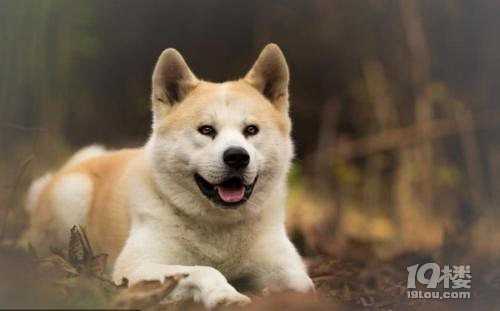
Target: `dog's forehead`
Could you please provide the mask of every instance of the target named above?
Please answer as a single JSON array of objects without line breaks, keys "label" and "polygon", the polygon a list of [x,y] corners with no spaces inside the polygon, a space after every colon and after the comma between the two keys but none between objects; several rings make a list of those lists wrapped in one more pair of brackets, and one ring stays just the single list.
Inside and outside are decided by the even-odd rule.
[{"label": "dog's forehead", "polygon": [[242,123],[251,123],[256,121],[260,124],[267,124],[268,127],[278,127],[283,134],[287,135],[289,131],[289,121],[286,115],[281,113],[263,96],[254,88],[245,82],[240,80],[221,83],[215,83],[202,81],[188,96],[182,103],[178,104],[166,118],[162,124],[165,129],[170,128],[183,127],[190,124],[193,126],[199,126],[205,123],[209,124],[212,123],[222,126],[227,125],[233,125],[238,126]]},{"label": "dog's forehead", "polygon": [[216,108],[223,109],[221,108],[233,109],[244,108],[263,109],[268,108],[269,104],[259,92],[252,87],[241,81],[229,81],[231,82],[217,83],[202,82],[195,90],[192,94],[192,101],[200,107],[211,109]]},{"label": "dog's forehead", "polygon": [[243,82],[239,81],[221,83],[214,83],[202,82],[190,95],[184,104],[186,109],[191,109],[196,110],[196,115],[205,117],[209,116],[215,119],[231,120],[232,119],[239,119],[243,116],[257,115],[261,118],[265,118],[267,114],[272,114],[274,109],[268,101],[255,89]]}]

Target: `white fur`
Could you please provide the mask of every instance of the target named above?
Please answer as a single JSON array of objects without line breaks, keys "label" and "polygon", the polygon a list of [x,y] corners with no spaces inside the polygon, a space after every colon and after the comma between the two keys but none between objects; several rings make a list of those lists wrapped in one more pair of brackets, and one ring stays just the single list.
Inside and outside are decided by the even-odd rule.
[{"label": "white fur", "polygon": [[86,223],[87,219],[87,214],[89,210],[92,198],[93,185],[91,179],[85,174],[72,173],[64,176],[58,180],[50,195],[50,203],[53,208],[53,211],[61,223],[60,226],[68,230],[74,225],[82,225]]},{"label": "white fur", "polygon": [[81,149],[77,152],[68,160],[64,166],[64,168],[68,168],[81,163],[87,160],[98,156],[103,154],[107,151],[106,150],[103,146],[99,145],[91,145]]},{"label": "white fur", "polygon": [[[163,90],[153,90],[153,101],[158,97],[164,101],[153,103],[153,132],[145,147],[145,158],[141,157],[126,164],[120,190],[130,208],[131,228],[127,240],[113,266],[113,280],[119,283],[124,276],[133,284],[145,280],[163,280],[167,275],[186,274],[169,298],[192,298],[210,308],[221,304],[248,303],[250,299],[238,292],[228,281],[248,276],[257,288],[268,288],[274,291],[288,290],[307,291],[314,288],[298,253],[286,235],[285,225],[286,176],[293,153],[293,145],[288,133],[276,123],[276,115],[263,115],[258,108],[271,108],[271,103],[257,90],[240,81],[241,88],[232,88],[226,83],[211,86],[210,90],[187,99],[193,104],[200,100],[210,104],[201,106],[192,119],[167,129],[162,128],[165,116],[188,103],[177,103],[171,107]],[[215,185],[227,177],[227,169],[222,159],[223,151],[232,146],[242,147],[249,153],[250,161],[242,177],[247,185],[258,179],[251,197],[237,209],[223,209],[204,196],[193,179],[196,172]],[[84,222],[92,199],[93,185],[88,176],[77,173],[69,173],[61,178],[54,187],[50,204],[60,228]],[[162,55],[168,58],[166,69],[173,68],[176,76],[188,77],[189,83],[193,80],[185,65],[179,53],[168,49]],[[195,119],[214,126],[218,132],[214,138],[200,134],[196,129],[200,124],[188,123]],[[288,72],[285,61],[275,59],[281,55],[277,47],[271,46],[262,55],[269,57],[280,66],[286,66],[277,73],[282,75]],[[67,166],[104,152],[102,148],[92,148],[78,152]],[[246,137],[241,133],[245,126],[256,123],[261,127],[256,136]],[[152,80],[158,79],[156,87],[164,87],[161,67]],[[281,121],[288,121],[288,115],[281,115]],[[281,85],[287,84],[287,75]],[[251,70],[253,79],[258,75]],[[288,113],[282,108],[279,113]],[[33,196],[37,195],[34,187]]]},{"label": "white fur", "polygon": [[26,200],[25,209],[29,212],[33,211],[37,204],[38,204],[39,198],[41,193],[45,187],[50,181],[52,177],[52,173],[47,173],[40,177],[31,183],[30,188],[29,188]]},{"label": "white fur", "polygon": [[[286,176],[293,150],[291,140],[283,138],[276,127],[262,127],[260,134],[250,138],[243,137],[241,129],[254,118],[244,98],[226,105],[226,90],[223,84],[212,104],[202,113],[209,124],[216,124],[218,134],[215,139],[200,135],[191,125],[163,135],[155,130],[146,146],[146,156],[152,175],[129,180],[128,193],[132,208],[132,230],[124,248],[118,258],[114,269],[113,278],[117,283],[126,276],[132,284],[147,279],[163,280],[165,276],[177,274],[188,274],[187,279],[181,281],[171,297],[193,298],[208,307],[226,303],[245,303],[250,300],[236,291],[227,281],[245,275],[251,275],[258,287],[266,287],[277,291],[289,289],[300,291],[312,290],[313,286],[302,261],[286,234],[284,225],[286,189]],[[223,152],[230,146],[244,147],[250,153],[250,163],[245,172],[245,182],[251,183],[259,175],[254,192],[244,206],[235,210],[223,210],[202,195],[193,180],[193,173],[197,172],[211,183],[220,183],[224,176]],[[160,192],[158,196],[151,184],[155,184]]]},{"label": "white fur", "polygon": [[[84,225],[87,221],[87,214],[91,205],[93,186],[91,179],[86,174],[72,173],[63,176],[57,180],[50,190],[45,190],[48,183],[51,182],[52,177],[47,175],[37,180],[32,184],[28,197],[27,204],[31,214],[31,224],[29,229],[26,233],[29,240],[37,251],[38,255],[43,256],[50,255],[50,248],[66,248],[68,235],[72,226],[77,225]],[[50,209],[50,219],[44,222],[40,222],[34,218],[38,214],[33,211],[36,207],[37,203],[33,203],[32,200],[39,200],[39,196],[42,191],[50,191],[47,195],[46,208]]]},{"label": "white fur", "polygon": [[[49,183],[53,176],[52,173],[49,172],[40,177],[33,181],[29,188],[25,206],[26,210],[30,212],[34,209],[39,199],[41,193],[47,184]],[[104,154],[106,150],[103,146],[99,145],[91,145],[81,149],[77,152],[64,164],[63,168],[68,168],[74,166],[94,157]]]}]

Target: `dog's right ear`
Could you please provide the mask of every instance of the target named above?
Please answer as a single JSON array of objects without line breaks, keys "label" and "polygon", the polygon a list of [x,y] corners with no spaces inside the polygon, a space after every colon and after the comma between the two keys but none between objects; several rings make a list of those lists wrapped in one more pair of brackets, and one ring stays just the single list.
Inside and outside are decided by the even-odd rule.
[{"label": "dog's right ear", "polygon": [[162,52],[155,66],[152,77],[152,101],[155,108],[161,106],[169,106],[160,108],[162,110],[169,110],[170,106],[180,103],[187,95],[190,91],[194,89],[198,83],[198,80],[189,68],[184,59],[178,51],[172,48],[168,48]]}]

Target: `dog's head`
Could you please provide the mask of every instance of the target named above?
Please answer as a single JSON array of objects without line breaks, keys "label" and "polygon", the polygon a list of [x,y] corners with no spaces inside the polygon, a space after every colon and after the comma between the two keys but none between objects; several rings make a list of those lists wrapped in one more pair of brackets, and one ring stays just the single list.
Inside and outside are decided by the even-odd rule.
[{"label": "dog's head", "polygon": [[149,160],[156,182],[170,204],[189,216],[199,215],[213,218],[236,219],[248,213],[255,213],[265,206],[264,202],[271,200],[277,196],[283,197],[286,175],[293,151],[290,135],[290,121],[288,113],[288,89],[289,73],[285,58],[277,45],[271,43],[265,47],[248,73],[240,80],[221,83],[213,83],[199,80],[191,71],[181,55],[175,49],[167,49],[160,55],[154,70],[152,80],[153,132],[146,149]]}]

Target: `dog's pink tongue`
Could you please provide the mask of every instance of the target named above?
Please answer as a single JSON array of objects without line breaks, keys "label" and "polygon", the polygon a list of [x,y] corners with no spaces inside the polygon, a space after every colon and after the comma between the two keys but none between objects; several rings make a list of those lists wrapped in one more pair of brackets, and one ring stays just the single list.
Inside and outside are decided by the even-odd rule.
[{"label": "dog's pink tongue", "polygon": [[233,203],[241,201],[243,199],[245,191],[245,187],[243,186],[237,188],[233,187],[216,186],[218,187],[216,187],[218,194],[223,201],[229,203]]}]

